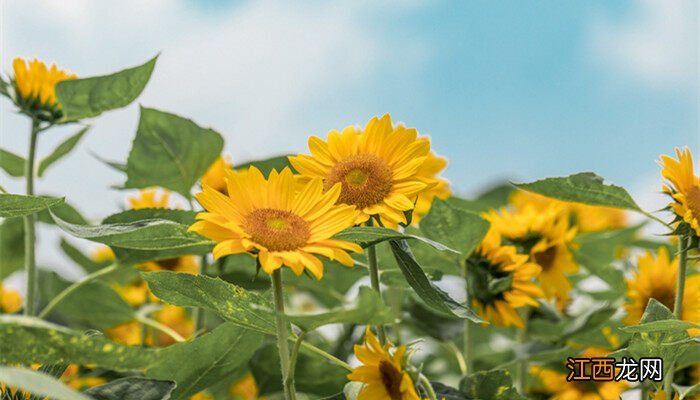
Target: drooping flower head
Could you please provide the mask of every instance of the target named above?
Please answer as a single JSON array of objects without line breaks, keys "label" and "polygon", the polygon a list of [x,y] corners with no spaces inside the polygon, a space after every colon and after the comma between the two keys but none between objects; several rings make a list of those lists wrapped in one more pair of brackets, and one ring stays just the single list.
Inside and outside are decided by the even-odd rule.
[{"label": "drooping flower head", "polygon": [[61,117],[61,106],[57,101],[55,89],[57,83],[64,80],[76,79],[76,75],[67,73],[53,65],[49,68],[42,61],[35,59],[28,62],[21,58],[15,58],[13,62],[14,76],[13,81],[15,90],[17,94],[15,100],[19,107],[24,111],[45,120],[52,121]]},{"label": "drooping flower head", "polygon": [[497,325],[524,328],[524,322],[517,309],[528,306],[538,307],[539,303],[534,299],[544,297],[543,290],[532,281],[541,273],[541,267],[529,261],[527,255],[519,254],[514,246],[502,245],[500,237],[495,230],[490,230],[472,255],[468,260],[468,289],[471,299],[472,306],[482,318]]},{"label": "drooping flower head", "polygon": [[416,129],[402,126],[393,126],[389,115],[385,114],[382,118],[375,117],[369,121],[364,130],[359,130],[352,126],[345,128],[342,132],[330,131],[327,141],[314,136],[309,138],[310,155],[300,155],[288,158],[294,168],[306,179],[317,178],[322,179],[325,191],[340,183],[341,191],[338,202],[344,204],[356,206],[355,224],[364,222],[374,215],[378,216],[384,225],[394,227],[401,223],[406,223],[405,212],[413,209],[418,196],[436,185],[438,180],[421,169],[428,158],[430,150],[430,142],[428,138],[419,138]]},{"label": "drooping flower head", "polygon": [[279,173],[274,169],[267,180],[255,166],[244,172],[226,171],[228,196],[206,185],[196,197],[206,211],[197,215],[198,221],[189,229],[219,243],[212,250],[215,259],[231,254],[246,253],[256,254],[263,270],[270,274],[284,265],[290,267],[298,276],[306,269],[319,279],[323,276],[323,263],[316,255],[321,255],[349,266],[355,264],[347,251],[362,252],[361,247],[353,243],[332,239],[335,234],[353,225],[356,210],[353,206],[336,204],[340,194],[340,184],[324,190],[323,180],[317,178],[303,182],[297,179],[287,167]]},{"label": "drooping flower head", "polygon": [[414,224],[418,223],[422,217],[428,213],[431,207],[433,200],[437,198],[444,200],[450,197],[452,193],[449,182],[438,175],[447,167],[448,162],[446,158],[438,156],[432,151],[430,151],[426,160],[418,171],[418,176],[422,177],[427,180],[434,181],[435,185],[419,194],[413,211],[412,222]]},{"label": "drooping flower head", "polygon": [[226,176],[225,171],[232,168],[232,164],[230,156],[226,155],[221,155],[214,161],[201,178],[200,181],[202,185],[207,185],[212,188],[225,194],[227,194],[227,188],[225,178]]},{"label": "drooping flower head", "polygon": [[670,185],[663,185],[663,191],[672,197],[674,201],[668,205],[677,216],[676,221],[687,223],[693,231],[695,236],[700,236],[700,176],[694,174],[693,161],[689,148],[682,149],[675,148],[677,159],[662,154],[659,164],[662,168],[662,176],[667,180]]},{"label": "drooping flower head", "polygon": [[538,278],[546,297],[566,301],[571,287],[567,274],[578,272],[578,265],[574,260],[570,247],[577,230],[570,226],[568,217],[559,204],[550,204],[546,209],[539,211],[533,206],[526,206],[513,212],[504,208],[499,211],[492,210],[481,215],[491,223],[491,229],[495,230],[502,238],[505,243],[513,245],[523,254],[529,254],[531,262],[535,263],[541,267],[542,271]]},{"label": "drooping flower head", "polygon": [[[637,271],[627,282],[628,289],[627,293],[628,301],[624,306],[628,314],[624,320],[625,324],[634,325],[639,323],[649,300],[653,298],[672,310],[674,309],[679,262],[678,258],[671,259],[665,247],[660,247],[655,257],[650,250],[637,258]],[[687,321],[700,324],[700,275],[694,274],[686,278],[681,319]],[[689,335],[700,335],[700,329],[689,329]]]},{"label": "drooping flower head", "polygon": [[371,330],[367,327],[362,345],[354,345],[354,354],[362,364],[354,369],[347,377],[351,381],[360,382],[364,384],[358,395],[357,400],[420,400],[411,378],[406,369],[406,346],[401,346],[391,349],[391,344],[381,345]]}]

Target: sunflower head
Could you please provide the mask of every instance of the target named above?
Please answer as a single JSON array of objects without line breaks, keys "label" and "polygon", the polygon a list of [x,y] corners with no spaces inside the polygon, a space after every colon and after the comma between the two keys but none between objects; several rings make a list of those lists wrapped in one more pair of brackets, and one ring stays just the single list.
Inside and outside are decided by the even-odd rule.
[{"label": "sunflower head", "polygon": [[434,181],[434,186],[419,194],[415,203],[415,207],[413,211],[412,220],[412,224],[417,224],[423,216],[427,214],[431,207],[433,200],[437,198],[444,200],[448,198],[453,194],[448,181],[438,175],[447,167],[448,162],[446,158],[438,156],[431,151],[423,165],[418,169],[418,175],[429,181]]},{"label": "sunflower head", "polygon": [[406,346],[399,346],[392,350],[391,344],[381,345],[376,337],[371,331],[367,326],[363,344],[354,346],[354,353],[362,365],[355,368],[347,376],[349,380],[364,383],[357,399],[370,400],[420,400],[412,380],[406,369]]},{"label": "sunflower head", "polygon": [[76,75],[66,73],[65,71],[58,69],[56,65],[52,65],[48,67],[42,61],[35,59],[28,62],[21,58],[14,58],[13,63],[14,75],[13,82],[16,95],[14,99],[16,103],[23,111],[40,119],[47,121],[54,121],[62,117],[61,106],[57,101],[55,91],[55,87],[58,82],[65,80],[76,79]]},{"label": "sunflower head", "polygon": [[231,157],[227,155],[221,155],[212,163],[200,180],[202,185],[206,185],[227,195],[227,188],[225,178],[226,176],[225,171],[231,169],[232,167]]},{"label": "sunflower head", "polygon": [[203,191],[195,195],[206,211],[197,215],[198,221],[189,228],[219,243],[212,249],[215,259],[231,254],[246,253],[256,255],[263,270],[269,274],[284,265],[290,267],[298,276],[306,269],[320,279],[323,275],[323,262],[316,256],[320,255],[348,266],[355,264],[347,251],[362,252],[361,247],[353,243],[332,239],[335,234],[353,225],[355,218],[355,206],[336,204],[340,194],[340,184],[324,190],[323,180],[317,178],[303,181],[293,176],[290,169],[286,168],[279,173],[274,169],[267,180],[255,166],[246,171],[241,172],[226,170],[228,194],[224,194],[204,184]]},{"label": "sunflower head", "polygon": [[553,369],[543,367],[535,365],[530,368],[530,374],[536,378],[541,383],[541,388],[535,391],[543,395],[547,398],[562,400],[574,400],[578,399],[593,400],[618,400],[623,392],[627,390],[630,386],[624,381],[600,381],[596,382],[592,381],[567,381],[567,374]]},{"label": "sunflower head", "polygon": [[519,254],[514,246],[502,245],[500,237],[494,230],[490,230],[472,256],[467,260],[468,266],[468,289],[472,304],[482,318],[495,324],[503,326],[515,326],[524,329],[524,322],[516,309],[528,306],[538,307],[539,303],[534,299],[543,297],[544,293],[533,281],[541,271],[541,267],[529,261],[527,255]]},{"label": "sunflower head", "polygon": [[433,162],[422,170],[429,156],[430,142],[428,138],[419,138],[416,129],[392,124],[390,116],[386,114],[381,118],[376,117],[370,120],[363,131],[351,126],[346,128],[342,132],[330,131],[326,142],[318,137],[309,137],[310,155],[300,155],[288,158],[292,165],[305,179],[321,178],[325,191],[329,190],[337,184],[340,188],[339,203],[356,206],[356,223],[366,222],[371,216],[377,216],[385,226],[395,227],[400,223],[407,223],[405,213],[414,209],[418,196],[437,185],[439,181],[431,171],[437,163]]},{"label": "sunflower head", "polygon": [[170,193],[168,190],[159,190],[155,188],[151,188],[147,189],[141,189],[138,196],[132,196],[128,198],[128,202],[131,209],[156,208],[168,208],[169,203]]},{"label": "sunflower head", "polygon": [[14,314],[22,308],[23,301],[19,292],[8,288],[2,285],[4,284],[0,280],[0,314]]},{"label": "sunflower head", "polygon": [[669,208],[675,213],[676,217],[675,221],[688,226],[695,236],[700,236],[700,176],[694,174],[693,161],[689,148],[685,147],[682,151],[676,147],[676,159],[666,155],[662,155],[659,164],[662,168],[662,176],[668,181],[668,185],[663,185],[663,191],[673,199],[673,202],[669,204]]},{"label": "sunflower head", "polygon": [[265,397],[258,397],[259,389],[253,375],[249,372],[230,386],[229,391],[230,396],[235,399],[246,400],[259,400],[268,399]]}]

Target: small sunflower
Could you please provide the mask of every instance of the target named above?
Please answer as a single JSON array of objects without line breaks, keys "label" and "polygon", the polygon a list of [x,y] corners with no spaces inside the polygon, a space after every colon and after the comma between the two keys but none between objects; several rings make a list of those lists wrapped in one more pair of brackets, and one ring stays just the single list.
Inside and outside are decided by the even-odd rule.
[{"label": "small sunflower", "polygon": [[434,198],[438,198],[442,200],[449,198],[452,194],[449,182],[445,179],[438,176],[446,167],[448,163],[446,158],[438,156],[431,151],[423,165],[418,169],[418,175],[426,179],[436,181],[435,185],[429,189],[419,194],[413,211],[412,222],[414,224],[418,223],[422,217],[428,213],[431,207]]},{"label": "small sunflower", "polygon": [[0,280],[0,314],[13,314],[22,309],[23,301],[19,292],[8,288],[2,285],[4,284]]},{"label": "small sunflower", "polygon": [[143,189],[139,190],[139,195],[135,197],[134,196],[128,197],[128,202],[131,209],[156,208],[168,208],[170,196],[170,192],[166,190],[161,190],[160,192],[155,188],[150,188],[148,189]]},{"label": "small sunflower", "polygon": [[201,178],[200,181],[202,185],[206,185],[224,194],[227,194],[227,187],[225,179],[225,171],[232,169],[232,164],[230,156],[226,155],[221,155],[214,161]]},{"label": "small sunflower", "polygon": [[541,267],[528,261],[528,256],[519,254],[514,246],[502,245],[500,237],[495,231],[490,230],[473,255],[468,259],[469,291],[472,305],[482,318],[498,325],[524,328],[524,322],[516,309],[528,306],[538,307],[539,303],[534,299],[543,297],[544,293],[533,281],[541,271]]},{"label": "small sunflower", "polygon": [[538,278],[546,298],[556,298],[564,303],[568,298],[568,294],[572,286],[566,275],[578,272],[578,265],[574,260],[570,248],[577,229],[570,227],[569,221],[560,205],[552,204],[540,212],[533,206],[528,205],[513,212],[504,208],[499,211],[492,210],[482,215],[490,222],[492,229],[498,232],[506,243],[514,245],[522,252],[530,255],[530,261],[535,263],[541,267],[542,271]]},{"label": "small sunflower", "polygon": [[672,197],[674,202],[669,205],[670,209],[677,215],[677,220],[687,223],[694,232],[695,236],[700,236],[700,177],[694,173],[692,156],[688,147],[682,150],[676,148],[675,152],[678,160],[666,155],[662,155],[659,164],[662,168],[662,175],[671,185],[663,185],[663,191]]},{"label": "small sunflower", "polygon": [[[625,324],[634,325],[639,323],[649,300],[653,298],[660,302],[670,309],[674,309],[676,290],[676,282],[678,274],[679,262],[677,258],[671,259],[665,247],[659,247],[656,257],[649,251],[637,258],[637,270],[633,277],[627,281],[628,288],[627,293],[628,301],[624,306],[628,314],[624,320]],[[686,278],[681,319],[687,321],[700,324],[700,275],[696,274]],[[690,336],[700,335],[700,329],[688,329]]]},{"label": "small sunflower", "polygon": [[354,353],[362,365],[355,368],[346,376],[349,380],[363,383],[364,385],[360,391],[357,400],[420,400],[411,378],[406,369],[406,346],[397,347],[390,352],[391,344],[387,343],[383,348],[376,337],[368,327],[365,332],[363,345],[354,345]]},{"label": "small sunflower", "polygon": [[13,62],[14,76],[13,81],[15,90],[17,95],[15,101],[22,110],[30,114],[35,115],[41,119],[51,121],[58,119],[62,116],[61,107],[56,98],[55,89],[57,83],[65,80],[76,79],[76,75],[69,74],[59,69],[54,64],[49,68],[43,62],[36,59],[28,62],[21,58],[15,58]]},{"label": "small sunflower", "polygon": [[550,369],[535,365],[530,368],[530,374],[538,378],[542,385],[542,391],[545,396],[551,400],[619,400],[622,393],[630,387],[623,381],[567,381],[567,374]]},{"label": "small sunflower", "polygon": [[232,384],[229,389],[229,395],[235,399],[240,400],[266,400],[268,397],[258,397],[259,389],[255,380],[251,373],[248,373]]},{"label": "small sunflower", "polygon": [[227,171],[228,196],[206,185],[196,197],[206,211],[197,215],[198,221],[189,229],[219,243],[212,249],[215,259],[232,254],[245,253],[256,254],[264,271],[269,274],[286,264],[299,276],[306,268],[320,280],[323,275],[323,264],[317,255],[324,256],[348,266],[355,265],[347,251],[363,252],[361,247],[354,243],[332,239],[335,234],[353,225],[355,210],[353,206],[335,204],[340,196],[340,185],[335,185],[324,192],[322,179],[312,179],[304,183],[294,177],[290,169],[286,168],[279,173],[274,169],[267,180],[257,168],[252,167],[246,172]]},{"label": "small sunflower", "polygon": [[382,118],[375,117],[369,121],[364,130],[361,131],[352,126],[345,128],[342,132],[330,131],[327,142],[315,136],[310,137],[308,142],[311,155],[301,155],[289,157],[291,164],[305,179],[318,178],[322,179],[325,191],[330,190],[335,184],[340,184],[341,190],[338,203],[356,206],[356,214],[355,223],[363,223],[376,214],[384,225],[394,227],[401,223],[407,223],[404,212],[413,210],[418,196],[436,185],[439,181],[426,171],[421,171],[429,155],[430,149],[430,142],[428,138],[419,138],[416,129],[402,126],[393,126],[389,115],[385,114]]}]

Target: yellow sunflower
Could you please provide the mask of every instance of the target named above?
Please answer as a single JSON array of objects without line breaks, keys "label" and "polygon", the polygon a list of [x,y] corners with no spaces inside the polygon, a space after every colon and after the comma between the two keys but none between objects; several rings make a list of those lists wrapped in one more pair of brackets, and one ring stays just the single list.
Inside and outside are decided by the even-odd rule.
[{"label": "yellow sunflower", "polygon": [[559,205],[564,211],[568,213],[573,225],[576,226],[578,232],[584,233],[589,232],[596,232],[606,230],[622,229],[627,226],[627,214],[624,210],[615,208],[589,205],[581,203],[569,202],[562,201],[537,194],[521,190],[516,190],[509,196],[509,202],[516,210],[520,210],[530,205],[534,207],[539,211],[544,211],[553,204]]},{"label": "yellow sunflower", "polygon": [[13,314],[22,309],[23,301],[19,292],[8,288],[3,286],[2,280],[0,283],[0,314]]},{"label": "yellow sunflower", "polygon": [[432,150],[423,164],[418,171],[418,175],[426,179],[433,180],[436,182],[434,186],[418,195],[412,217],[412,224],[418,223],[423,216],[427,214],[431,207],[434,198],[438,198],[444,200],[448,198],[452,195],[449,182],[445,179],[438,176],[446,167],[448,163],[446,158],[438,156]]},{"label": "yellow sunflower", "polygon": [[324,192],[322,179],[313,179],[303,182],[295,178],[290,169],[286,168],[279,173],[274,169],[267,180],[257,168],[252,167],[246,172],[227,171],[228,196],[206,185],[196,197],[206,211],[197,215],[198,221],[189,228],[219,243],[212,249],[215,259],[231,254],[245,253],[256,254],[263,270],[269,274],[286,264],[298,276],[306,269],[320,279],[323,275],[323,263],[316,255],[324,256],[348,266],[355,265],[347,251],[363,252],[361,247],[354,243],[332,239],[335,234],[353,225],[355,207],[346,205],[336,205],[340,192],[340,185],[335,185]]},{"label": "yellow sunflower", "polygon": [[360,391],[357,400],[420,400],[410,375],[405,370],[406,362],[405,355],[407,346],[398,346],[390,353],[391,344],[387,343],[383,348],[375,336],[367,326],[363,345],[354,345],[354,353],[362,365],[355,368],[346,376],[349,380],[363,383],[364,385]]},{"label": "yellow sunflower", "polygon": [[552,204],[540,212],[533,206],[528,205],[513,212],[504,208],[499,211],[493,210],[481,215],[491,223],[491,228],[500,234],[506,243],[516,246],[522,252],[530,255],[530,261],[540,266],[542,271],[538,278],[546,298],[555,298],[563,303],[568,299],[568,294],[572,286],[566,275],[578,272],[578,266],[570,249],[573,239],[576,234],[576,229],[570,226],[569,221],[561,206],[557,204]]},{"label": "yellow sunflower", "polygon": [[305,179],[321,178],[326,192],[338,183],[342,187],[338,202],[344,204],[357,206],[355,224],[364,222],[374,215],[378,216],[384,225],[394,227],[401,223],[406,223],[405,212],[413,209],[418,195],[434,187],[438,182],[436,178],[421,170],[427,159],[430,151],[430,142],[428,138],[419,138],[416,129],[402,126],[393,126],[389,115],[385,114],[382,118],[373,117],[362,131],[352,126],[345,128],[342,132],[330,131],[327,142],[315,136],[310,137],[308,142],[311,155],[301,155],[289,157],[291,164]]},{"label": "yellow sunflower", "polygon": [[[628,314],[624,320],[627,325],[634,325],[639,323],[649,300],[653,298],[662,303],[672,311],[674,307],[676,291],[676,282],[678,274],[679,262],[677,258],[671,259],[665,247],[659,247],[656,257],[649,251],[637,258],[637,270],[633,277],[627,281],[628,289],[627,293],[628,301],[624,306]],[[700,275],[696,274],[686,278],[681,319],[693,323],[700,324]],[[691,336],[700,335],[700,329],[689,329],[688,332]]]},{"label": "yellow sunflower", "polygon": [[251,373],[247,373],[246,375],[232,384],[229,389],[229,395],[235,399],[240,400],[266,400],[268,397],[258,397],[259,389],[255,380]]},{"label": "yellow sunflower", "polygon": [[662,155],[659,164],[662,168],[662,175],[671,185],[663,185],[663,191],[672,197],[674,202],[668,205],[677,216],[677,219],[685,222],[692,228],[696,236],[700,236],[700,176],[694,174],[692,156],[688,147],[682,150],[676,148],[675,152],[678,160],[666,155]]},{"label": "yellow sunflower", "polygon": [[622,393],[630,387],[623,381],[572,381],[570,382],[566,380],[567,374],[550,369],[535,365],[530,368],[530,374],[539,379],[543,387],[544,394],[551,400],[619,400]]},{"label": "yellow sunflower", "polygon": [[17,104],[26,112],[34,114],[38,112],[40,117],[51,120],[60,118],[61,114],[61,107],[56,98],[55,89],[57,83],[64,80],[76,79],[76,75],[69,74],[59,69],[54,64],[49,68],[43,62],[36,59],[28,62],[20,57],[13,60],[14,77],[13,81],[17,96]]},{"label": "yellow sunflower", "polygon": [[206,185],[227,195],[227,187],[225,179],[225,171],[232,169],[232,164],[230,156],[226,155],[221,155],[210,166],[200,180],[202,185]]},{"label": "yellow sunflower", "polygon": [[515,246],[502,245],[500,238],[496,231],[491,229],[468,261],[469,289],[472,306],[482,318],[495,324],[503,326],[515,326],[524,329],[524,322],[516,309],[528,306],[538,307],[539,303],[534,299],[543,297],[544,293],[533,281],[541,271],[541,267],[528,261],[528,255],[518,254]]},{"label": "yellow sunflower", "polygon": [[139,196],[132,196],[128,198],[128,202],[131,209],[156,208],[168,208],[170,195],[170,192],[166,190],[161,190],[160,192],[155,188],[151,188],[147,189],[143,189],[139,190]]}]

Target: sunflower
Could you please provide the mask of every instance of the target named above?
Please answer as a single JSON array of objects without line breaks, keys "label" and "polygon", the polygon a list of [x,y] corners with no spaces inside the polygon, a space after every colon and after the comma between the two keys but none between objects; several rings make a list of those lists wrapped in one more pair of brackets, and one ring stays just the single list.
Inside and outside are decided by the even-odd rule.
[{"label": "sunflower", "polygon": [[502,326],[515,326],[524,329],[524,321],[515,309],[527,306],[538,307],[539,303],[534,299],[545,296],[543,292],[533,281],[541,271],[541,267],[528,261],[528,255],[517,254],[517,249],[513,246],[501,244],[501,240],[496,231],[490,230],[472,256],[468,260],[468,287],[472,305],[483,319]]},{"label": "sunflower", "polygon": [[323,264],[317,255],[324,256],[348,266],[355,265],[347,251],[363,252],[361,247],[354,243],[332,239],[335,234],[353,225],[356,209],[352,206],[336,204],[340,194],[341,185],[335,185],[324,192],[322,179],[312,179],[304,183],[294,177],[290,169],[286,168],[279,173],[274,169],[267,180],[257,168],[251,167],[247,172],[226,171],[228,190],[227,196],[206,185],[196,197],[206,211],[197,215],[198,221],[189,229],[219,243],[212,249],[215,259],[232,254],[245,253],[256,254],[264,271],[269,274],[285,265],[291,268],[296,275],[301,275],[306,268],[320,280],[323,275]]},{"label": "sunflower", "polygon": [[23,301],[19,292],[8,288],[2,285],[4,284],[0,280],[0,314],[14,314],[22,308]]},{"label": "sunflower", "polygon": [[214,396],[206,392],[200,392],[190,397],[189,400],[214,400]]},{"label": "sunflower", "polygon": [[352,381],[356,381],[364,384],[356,400],[420,400],[409,373],[405,371],[406,361],[406,346],[398,346],[390,353],[391,344],[387,343],[383,348],[374,334],[367,326],[363,345],[354,345],[354,354],[363,365],[354,368],[347,378]]},{"label": "sunflower", "polygon": [[17,94],[15,101],[22,110],[33,115],[35,115],[42,119],[52,121],[58,119],[62,116],[61,110],[61,106],[57,101],[55,90],[56,84],[61,81],[67,80],[76,79],[76,75],[67,73],[53,65],[49,68],[41,61],[35,59],[28,62],[21,58],[15,58],[13,61],[14,77],[13,81],[15,90]]},{"label": "sunflower", "polygon": [[[634,325],[639,323],[649,300],[653,298],[660,302],[670,309],[674,309],[679,262],[677,258],[671,259],[665,247],[659,247],[656,257],[649,251],[637,258],[637,272],[627,282],[628,288],[627,293],[628,301],[624,306],[628,314],[624,320],[627,325]],[[700,275],[696,274],[686,278],[681,319],[687,321],[700,324]],[[688,332],[691,336],[700,335],[700,329],[689,329]]]},{"label": "sunflower", "polygon": [[535,263],[541,267],[542,271],[538,278],[547,299],[555,298],[564,303],[568,298],[568,294],[572,286],[566,275],[578,272],[578,266],[575,262],[571,251],[572,241],[576,233],[576,229],[571,227],[562,207],[557,204],[552,204],[540,212],[533,206],[527,205],[513,212],[504,208],[499,211],[493,210],[481,215],[491,223],[491,228],[499,233],[507,244],[511,244],[517,247],[519,251],[530,255],[530,261]]},{"label": "sunflower", "polygon": [[214,161],[200,179],[202,185],[207,185],[212,188],[225,194],[227,194],[227,187],[225,179],[225,171],[232,168],[231,158],[227,155],[221,155]]},{"label": "sunflower", "polygon": [[412,210],[419,195],[437,185],[438,180],[421,169],[428,158],[430,150],[430,142],[428,138],[418,138],[416,129],[402,126],[393,126],[389,115],[385,114],[382,118],[373,117],[362,132],[351,126],[346,128],[340,133],[336,131],[329,132],[327,142],[315,136],[310,137],[308,142],[311,155],[301,155],[289,157],[291,164],[305,179],[320,178],[326,191],[330,190],[335,184],[340,184],[341,190],[338,202],[356,206],[356,214],[355,223],[363,223],[376,214],[384,225],[394,227],[401,223],[406,223],[405,212]]},{"label": "sunflower", "polygon": [[434,198],[438,198],[442,200],[449,198],[452,194],[449,182],[438,176],[446,167],[448,163],[446,158],[438,156],[432,150],[423,164],[418,171],[418,175],[426,179],[433,180],[436,182],[434,186],[418,195],[412,217],[412,224],[418,223],[423,216],[427,214],[431,207]]},{"label": "sunflower", "polygon": [[229,394],[233,399],[244,400],[266,400],[268,397],[258,397],[259,389],[255,380],[251,373],[248,373],[232,384],[229,389]]},{"label": "sunflower", "polygon": [[551,400],[618,400],[623,392],[628,389],[628,385],[623,381],[567,381],[567,374],[539,366],[535,365],[530,368],[530,374],[536,377],[541,382],[544,393]]},{"label": "sunflower", "polygon": [[135,197],[133,196],[128,198],[128,202],[131,209],[156,208],[168,208],[170,195],[170,192],[166,190],[159,191],[153,187],[148,189],[143,189],[139,190],[139,196]]},{"label": "sunflower", "polygon": [[688,224],[694,232],[695,236],[700,236],[700,177],[694,174],[692,156],[688,147],[682,150],[675,148],[677,160],[667,155],[662,155],[659,164],[662,168],[662,175],[671,185],[663,185],[663,191],[672,197],[674,202],[669,205],[670,209],[677,215],[677,221],[683,221]]},{"label": "sunflower", "polygon": [[627,215],[625,210],[609,207],[591,205],[573,202],[567,202],[547,197],[534,193],[521,190],[514,190],[509,198],[509,203],[517,210],[521,210],[529,205],[533,206],[539,211],[544,211],[553,204],[556,204],[564,210],[569,215],[572,225],[574,225],[579,233],[596,232],[606,230],[622,229],[627,226]]}]

